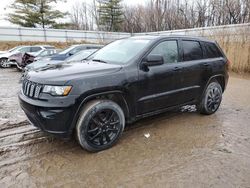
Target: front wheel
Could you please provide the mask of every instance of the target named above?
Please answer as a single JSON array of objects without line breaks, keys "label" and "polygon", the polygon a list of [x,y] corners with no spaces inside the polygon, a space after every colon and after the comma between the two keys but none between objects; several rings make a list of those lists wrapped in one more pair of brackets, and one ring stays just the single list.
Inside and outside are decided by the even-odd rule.
[{"label": "front wheel", "polygon": [[3,68],[8,68],[11,67],[7,64],[8,60],[7,58],[1,58],[0,61],[0,67]]},{"label": "front wheel", "polygon": [[221,103],[222,99],[222,89],[220,84],[216,81],[212,81],[207,87],[202,99],[200,106],[200,112],[201,114],[210,115],[216,112],[218,109]]},{"label": "front wheel", "polygon": [[123,112],[119,105],[112,101],[108,100],[95,100],[88,103],[82,110],[76,126],[76,136],[78,141],[82,148],[92,152],[96,152],[107,149],[113,146],[117,142],[123,131],[125,126],[125,117]]}]

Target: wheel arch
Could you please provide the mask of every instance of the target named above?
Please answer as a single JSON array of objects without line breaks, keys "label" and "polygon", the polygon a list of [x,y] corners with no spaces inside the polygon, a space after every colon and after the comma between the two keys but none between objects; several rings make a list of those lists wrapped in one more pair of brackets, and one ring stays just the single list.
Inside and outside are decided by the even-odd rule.
[{"label": "wheel arch", "polygon": [[[222,74],[217,74],[219,75],[215,75],[209,78],[209,80],[208,80],[204,89],[205,90],[211,81],[214,80],[219,81],[217,82],[221,85],[223,93],[225,89],[225,76]],[[204,94],[204,91],[203,92]]]},{"label": "wheel arch", "polygon": [[201,101],[202,100],[202,96],[203,97],[207,87],[208,87],[209,83],[211,83],[212,80],[214,80],[218,81],[222,88],[223,93],[225,89],[225,83],[226,85],[225,80],[225,76],[223,74],[219,74],[217,75],[211,76],[208,80],[205,86],[203,87],[202,92],[198,101]]},{"label": "wheel arch", "polygon": [[124,113],[125,118],[126,120],[130,118],[130,109],[127,101],[123,92],[119,90],[116,90],[112,91],[103,92],[92,94],[86,97],[82,100],[81,101],[79,107],[78,107],[74,116],[74,118],[71,125],[71,130],[73,130],[75,126],[81,112],[81,111],[87,103],[93,100],[110,100],[116,103],[120,106]]}]

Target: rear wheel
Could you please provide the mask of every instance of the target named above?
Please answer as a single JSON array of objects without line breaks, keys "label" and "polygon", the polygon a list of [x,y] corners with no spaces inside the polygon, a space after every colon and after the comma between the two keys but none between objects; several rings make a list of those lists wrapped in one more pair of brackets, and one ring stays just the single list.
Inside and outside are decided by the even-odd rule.
[{"label": "rear wheel", "polygon": [[123,131],[125,126],[125,119],[124,114],[122,110],[119,105],[118,105],[112,101],[106,100],[95,100],[88,103],[81,113],[76,126],[76,133],[77,139],[81,146],[85,149],[92,152],[96,152],[107,149],[113,146],[117,142]]},{"label": "rear wheel", "polygon": [[209,115],[215,113],[218,109],[221,103],[222,99],[222,89],[220,84],[215,80],[210,83],[209,84],[207,87],[202,99],[200,106],[200,113],[202,114]]}]

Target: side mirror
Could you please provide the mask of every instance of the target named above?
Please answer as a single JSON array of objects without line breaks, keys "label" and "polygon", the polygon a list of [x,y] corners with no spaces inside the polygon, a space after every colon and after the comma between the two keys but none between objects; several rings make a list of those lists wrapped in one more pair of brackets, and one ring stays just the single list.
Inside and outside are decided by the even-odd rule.
[{"label": "side mirror", "polygon": [[69,56],[75,55],[74,54],[70,52],[68,55]]},{"label": "side mirror", "polygon": [[164,61],[163,56],[159,55],[151,55],[147,56],[144,60],[144,63],[143,64],[147,66],[154,66],[163,65],[164,63]]}]

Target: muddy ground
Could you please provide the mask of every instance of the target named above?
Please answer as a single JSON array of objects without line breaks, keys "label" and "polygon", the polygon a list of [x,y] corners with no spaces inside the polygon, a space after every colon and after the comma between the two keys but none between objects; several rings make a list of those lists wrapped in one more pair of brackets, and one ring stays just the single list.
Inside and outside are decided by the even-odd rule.
[{"label": "muddy ground", "polygon": [[[142,120],[127,128],[116,146],[108,150],[94,154],[83,151],[74,140],[68,141],[63,141],[45,134],[30,125],[18,105],[17,94],[20,87],[18,80],[21,74],[12,69],[0,69],[0,187],[139,187],[223,187],[227,188],[234,187],[250,187],[250,79],[231,76],[221,107],[217,113],[211,116],[203,116],[193,111],[193,108],[188,108],[183,112],[177,111]],[[144,137],[148,134],[149,138]]]}]

